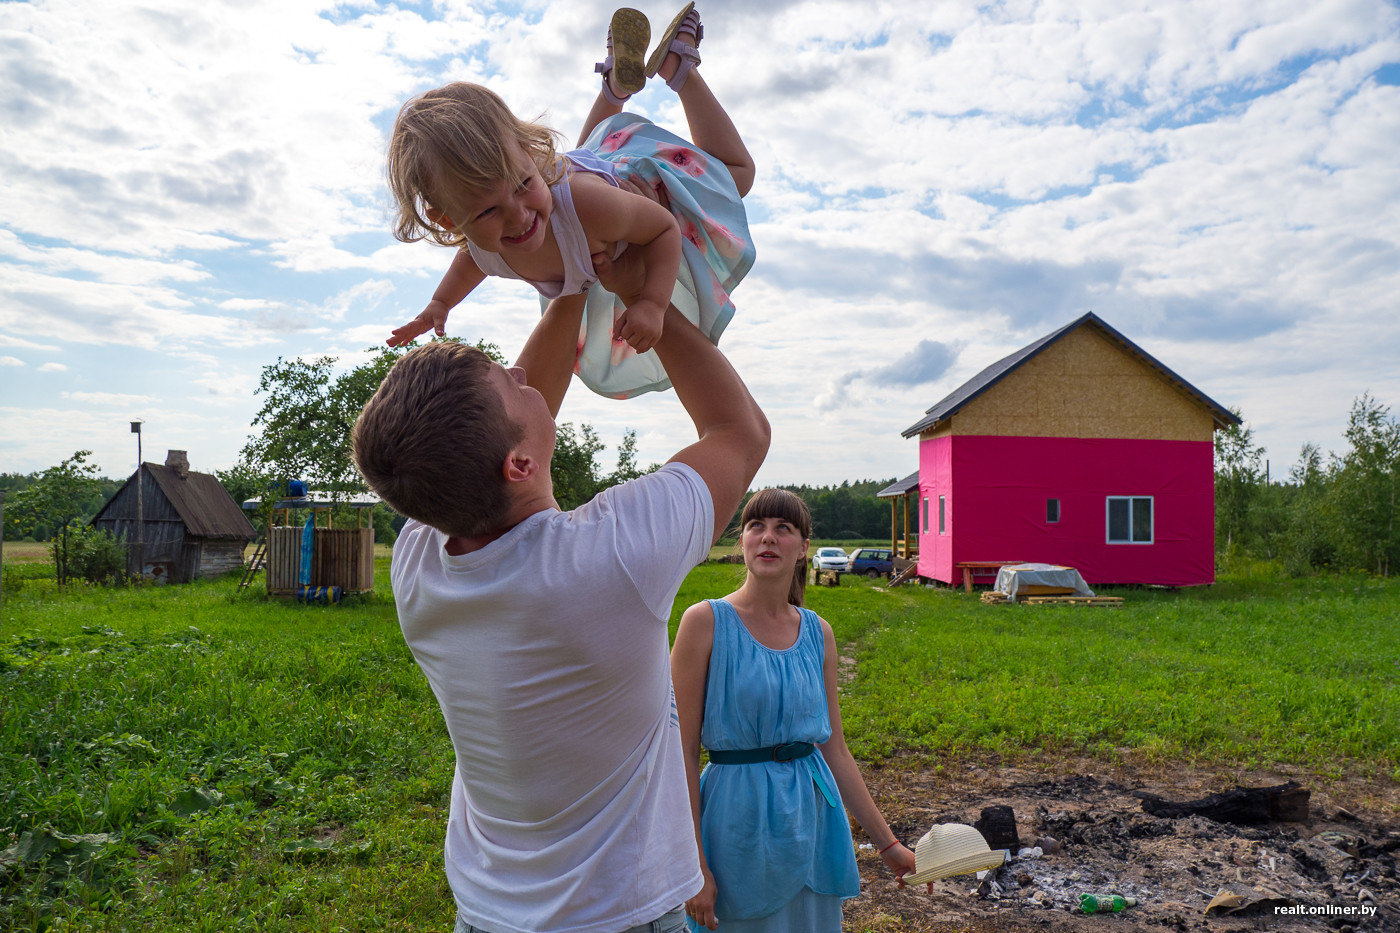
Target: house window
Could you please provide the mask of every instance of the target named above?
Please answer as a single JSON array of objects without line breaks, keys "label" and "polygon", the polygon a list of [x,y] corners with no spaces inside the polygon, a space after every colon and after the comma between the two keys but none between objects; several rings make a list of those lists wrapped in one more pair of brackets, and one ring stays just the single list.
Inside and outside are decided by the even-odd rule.
[{"label": "house window", "polygon": [[947,513],[945,496],[938,496],[938,533],[942,535],[946,534],[946,521]]},{"label": "house window", "polygon": [[1107,543],[1134,543],[1149,544],[1153,543],[1153,499],[1149,497],[1107,497]]},{"label": "house window", "polygon": [[1057,498],[1047,498],[1046,503],[1046,522],[1051,524],[1060,522],[1060,500]]},{"label": "house window", "polygon": [[923,497],[922,502],[922,533],[927,534],[929,529],[929,497]]}]

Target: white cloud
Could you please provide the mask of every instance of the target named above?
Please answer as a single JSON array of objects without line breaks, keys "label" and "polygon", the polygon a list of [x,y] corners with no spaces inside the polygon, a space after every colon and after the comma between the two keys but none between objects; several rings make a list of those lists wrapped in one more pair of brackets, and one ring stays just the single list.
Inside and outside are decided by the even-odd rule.
[{"label": "white cloud", "polygon": [[[702,71],[755,155],[759,180],[748,199],[759,262],[734,295],[740,309],[722,343],[769,412],[776,443],[759,481],[822,481],[907,474],[916,452],[897,432],[976,370],[1092,308],[1220,402],[1240,404],[1280,461],[1306,438],[1333,445],[1351,399],[1365,389],[1400,406],[1400,384],[1382,348],[1400,345],[1393,300],[1400,284],[1400,89],[1373,76],[1400,59],[1400,11],[1383,0],[1279,0],[1263,5],[1188,0],[1024,0],[1003,4],[710,3]],[[189,411],[162,411],[191,433],[170,443],[232,458],[242,441],[260,368],[278,357],[329,355],[347,362],[420,310],[451,258],[448,251],[392,242],[382,177],[384,127],[408,95],[455,78],[487,82],[524,117],[543,113],[571,141],[595,93],[609,3],[533,2],[522,12],[460,0],[425,7],[260,0],[235,6],[53,0],[45,4],[0,4],[0,174],[0,347],[55,354],[89,347],[119,350],[69,361],[69,391],[146,397],[151,371],[191,386]],[[606,439],[637,427],[643,462],[666,459],[691,433],[672,396],[614,403],[574,389],[564,417],[594,423]],[[450,317],[449,332],[517,351],[539,314],[533,294],[517,283],[487,282]],[[923,341],[960,350],[941,376],[911,388],[881,373]],[[685,133],[677,97],[657,82],[633,101],[639,111]],[[57,462],[78,439],[44,430],[37,466]],[[817,411],[813,399],[842,388],[860,404]],[[641,6],[659,27],[675,10],[651,0]],[[64,410],[54,386],[30,408]]]},{"label": "white cloud", "polygon": [[55,345],[41,344],[11,335],[0,333],[0,346],[5,346],[44,351],[49,352],[57,352],[60,348]]},{"label": "white cloud", "polygon": [[0,356],[0,366],[17,367],[22,367],[26,365],[23,361],[15,357],[6,355],[7,356]]},{"label": "white cloud", "polygon": [[37,369],[38,372],[64,372],[69,369],[66,365],[56,362],[48,362],[40,365]]},{"label": "white cloud", "polygon": [[149,404],[158,400],[153,396],[117,393],[99,392],[70,392],[66,391],[61,393],[61,397],[68,400],[94,405],[107,406],[127,406]]}]

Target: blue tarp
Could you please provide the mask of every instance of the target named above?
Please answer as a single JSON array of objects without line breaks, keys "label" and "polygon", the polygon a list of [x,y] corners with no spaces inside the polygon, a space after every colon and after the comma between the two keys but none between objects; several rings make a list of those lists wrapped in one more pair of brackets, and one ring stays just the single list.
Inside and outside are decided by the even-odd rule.
[{"label": "blue tarp", "polygon": [[314,516],[308,516],[303,531],[300,553],[300,564],[299,583],[304,586],[310,584],[311,580],[312,556],[314,548]]}]

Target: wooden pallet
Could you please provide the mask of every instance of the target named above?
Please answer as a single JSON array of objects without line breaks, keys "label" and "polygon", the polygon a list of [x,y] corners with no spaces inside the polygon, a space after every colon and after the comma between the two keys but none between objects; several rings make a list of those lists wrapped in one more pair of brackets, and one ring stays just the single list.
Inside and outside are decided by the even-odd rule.
[{"label": "wooden pallet", "polygon": [[[1053,604],[1095,606],[1105,608],[1120,608],[1123,603],[1123,597],[1093,596],[1063,596],[1032,595],[1018,597],[1017,603],[1027,605],[1055,605]],[[1012,604],[1008,595],[994,591],[985,591],[980,598],[982,603],[992,605],[1003,605]]]},{"label": "wooden pallet", "polygon": [[1120,608],[1123,604],[1123,597],[1097,596],[1029,596],[1019,599],[1019,602],[1029,605],[1049,605],[1053,604],[1097,606],[1107,608]]}]

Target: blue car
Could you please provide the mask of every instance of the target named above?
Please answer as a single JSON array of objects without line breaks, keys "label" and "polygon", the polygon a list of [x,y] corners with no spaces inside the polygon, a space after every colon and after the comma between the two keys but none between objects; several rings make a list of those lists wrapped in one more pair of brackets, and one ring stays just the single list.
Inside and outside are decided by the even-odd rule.
[{"label": "blue car", "polygon": [[891,549],[873,548],[860,548],[852,554],[847,567],[847,572],[864,575],[871,579],[875,579],[882,575],[889,575],[893,573],[893,555]]}]

